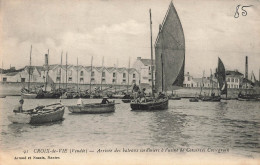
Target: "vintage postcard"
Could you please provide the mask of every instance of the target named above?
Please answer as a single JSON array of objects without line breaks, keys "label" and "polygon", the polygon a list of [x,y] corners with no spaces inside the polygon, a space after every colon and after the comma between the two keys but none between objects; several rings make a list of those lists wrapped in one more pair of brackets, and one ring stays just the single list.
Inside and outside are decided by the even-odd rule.
[{"label": "vintage postcard", "polygon": [[177,164],[183,165],[194,164],[242,164],[255,165],[260,163],[260,8],[260,0],[100,0],[0,0],[0,73],[0,164],[22,165],[37,164],[69,165],[74,164],[97,164],[153,165],[162,164],[168,165]]}]

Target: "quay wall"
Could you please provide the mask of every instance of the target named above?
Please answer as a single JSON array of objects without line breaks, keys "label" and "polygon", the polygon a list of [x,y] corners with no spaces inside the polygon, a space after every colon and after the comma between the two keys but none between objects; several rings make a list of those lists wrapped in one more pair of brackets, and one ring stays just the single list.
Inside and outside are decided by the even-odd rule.
[{"label": "quay wall", "polygon": [[[9,82],[5,83],[0,83],[0,95],[12,96],[13,95],[20,95],[21,93],[21,89],[24,87],[28,88],[28,83],[12,83]],[[199,95],[201,90],[200,88],[180,88],[182,89],[173,90],[174,95],[175,93],[181,97],[194,97],[195,95]],[[228,98],[237,98],[239,92],[245,93],[247,89],[228,89]],[[111,91],[118,91],[122,90],[127,89],[127,85],[116,85],[109,89]],[[79,84],[80,91],[81,90],[88,90],[90,86],[89,84]],[[260,89],[259,87],[254,89],[249,89],[248,88],[247,93],[256,93],[260,94]],[[44,83],[31,83],[30,85],[32,88],[37,87],[41,87],[39,86],[44,85]],[[68,89],[77,89],[77,84],[67,84]],[[204,88],[200,94],[204,95],[204,91],[206,95],[210,93],[210,89],[208,88]],[[54,84],[56,88],[59,88],[59,85],[62,89],[64,87],[65,89],[65,84]],[[106,84],[102,84],[102,89],[106,89],[107,88],[112,86],[110,85]],[[100,87],[100,84],[92,84],[92,89],[93,91],[95,87]],[[146,92],[148,93],[152,90],[148,88],[147,88]],[[172,93],[172,91],[168,91],[168,95]],[[52,88],[48,86],[47,90],[51,89]],[[217,89],[214,89],[214,92],[217,93]],[[129,91],[131,91],[131,86],[129,86]]]}]

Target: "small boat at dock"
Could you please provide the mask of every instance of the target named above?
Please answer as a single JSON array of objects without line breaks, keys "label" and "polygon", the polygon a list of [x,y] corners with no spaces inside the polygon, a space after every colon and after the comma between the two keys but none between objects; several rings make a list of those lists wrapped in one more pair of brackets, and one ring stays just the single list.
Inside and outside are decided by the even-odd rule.
[{"label": "small boat at dock", "polygon": [[68,110],[73,113],[82,113],[91,114],[108,113],[115,112],[115,103],[113,102],[111,102],[107,104],[97,103],[84,104],[71,106],[67,106]]},{"label": "small boat at dock", "polygon": [[14,112],[14,114],[8,116],[8,120],[12,122],[12,123],[29,124],[39,124],[51,122],[58,121],[63,119],[64,111],[65,107],[62,104],[58,103],[57,104],[53,104],[44,106],[39,106],[34,109],[29,110],[21,112]]}]

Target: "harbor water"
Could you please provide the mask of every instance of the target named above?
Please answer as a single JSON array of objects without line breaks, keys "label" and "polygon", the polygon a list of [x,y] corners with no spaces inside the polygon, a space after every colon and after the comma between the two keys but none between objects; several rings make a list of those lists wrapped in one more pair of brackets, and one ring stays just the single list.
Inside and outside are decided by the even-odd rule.
[{"label": "harbor water", "polygon": [[[1,111],[1,123],[0,148],[4,151],[17,151],[27,149],[48,148],[83,147],[95,151],[98,149],[106,149],[110,147],[117,148],[189,148],[197,151],[210,148],[213,149],[228,149],[228,154],[241,157],[256,158],[260,158],[260,147],[259,142],[260,134],[260,102],[243,102],[235,100],[223,100],[220,102],[191,102],[187,99],[177,100],[169,100],[169,108],[163,111],[141,112],[131,111],[130,103],[123,103],[120,99],[116,100],[116,108],[114,113],[104,114],[72,114],[65,108],[64,120],[58,122],[39,125],[19,124],[14,124],[7,120],[7,116],[11,114],[14,106],[18,103],[20,97],[11,96],[0,99]],[[25,99],[24,109],[30,109],[40,105],[45,105],[55,103],[60,101],[59,99]],[[64,105],[72,105],[77,103],[76,99],[60,100]],[[101,99],[83,99],[83,103],[97,102],[101,102]],[[213,153],[217,155],[222,153]]]}]

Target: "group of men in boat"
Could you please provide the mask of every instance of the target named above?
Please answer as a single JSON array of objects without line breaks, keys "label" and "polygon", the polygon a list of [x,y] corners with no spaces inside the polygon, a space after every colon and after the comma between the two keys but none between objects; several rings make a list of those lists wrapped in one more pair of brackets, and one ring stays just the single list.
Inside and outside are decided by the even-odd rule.
[{"label": "group of men in boat", "polygon": [[[134,83],[132,91],[134,98],[135,101],[140,102],[147,102],[149,100],[145,91],[146,91],[146,88],[143,88],[141,91],[140,88],[135,84]],[[160,94],[155,94],[155,98],[158,99],[162,99],[166,97],[165,94],[164,94],[161,92],[158,93]],[[149,96],[151,96],[151,93],[149,93]]]}]

